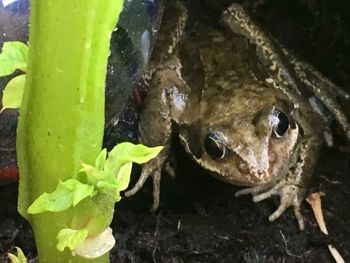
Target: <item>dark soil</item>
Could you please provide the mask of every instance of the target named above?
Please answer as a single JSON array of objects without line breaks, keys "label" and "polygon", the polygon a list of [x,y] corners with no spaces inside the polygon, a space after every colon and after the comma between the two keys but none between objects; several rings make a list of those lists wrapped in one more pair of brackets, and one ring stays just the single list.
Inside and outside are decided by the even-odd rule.
[{"label": "dark soil", "polygon": [[[331,149],[324,147],[314,177],[310,184],[309,192],[322,191],[327,195],[323,198],[323,212],[330,235],[326,236],[319,231],[309,205],[305,201],[302,208],[307,230],[300,232],[291,209],[287,210],[279,219],[271,223],[266,219],[278,205],[278,199],[270,199],[257,204],[253,203],[249,196],[235,198],[234,193],[239,189],[215,179],[191,161],[181,147],[175,142],[175,153],[177,165],[177,175],[174,179],[164,174],[161,186],[161,207],[155,214],[149,211],[152,201],[152,187],[149,182],[135,197],[122,200],[116,207],[115,218],[112,225],[118,243],[111,252],[112,262],[270,262],[333,262],[326,244],[333,244],[344,258],[346,262],[350,262],[350,162],[349,154],[343,153],[336,147]],[[350,24],[347,16],[350,12],[345,0],[306,1],[261,1],[243,1],[261,23],[267,27],[269,31],[288,47],[313,64],[338,84],[350,88]],[[33,236],[29,224],[16,213],[17,183],[0,184],[0,262],[6,262],[5,252],[14,251],[14,246],[21,247],[30,260],[36,261],[36,254]],[[217,12],[226,5],[225,1],[203,1],[201,12]],[[136,168],[134,182],[138,173]]]},{"label": "dark soil", "polygon": [[[151,185],[146,185],[142,192],[129,199],[125,199],[116,206],[116,215],[112,225],[117,239],[117,245],[112,251],[112,262],[333,262],[327,247],[329,243],[333,244],[343,256],[346,262],[350,262],[350,211],[347,204],[350,199],[350,176],[349,157],[334,150],[324,149],[314,179],[311,183],[310,192],[321,191],[327,193],[323,200],[323,211],[330,235],[326,237],[318,229],[309,206],[305,201],[302,210],[306,223],[306,231],[300,232],[291,210],[286,211],[281,218],[272,223],[267,220],[268,215],[272,213],[278,204],[278,199],[270,200],[256,204],[252,203],[249,197],[233,198],[237,188],[216,180],[188,159],[182,149],[177,149],[179,155],[185,157],[178,160],[177,178],[163,177],[160,210],[156,213],[152,213],[148,210],[151,204]],[[35,247],[32,233],[27,222],[16,213],[17,183],[0,186],[1,213],[0,218],[0,262],[5,262],[5,251],[12,251],[15,245],[21,247],[31,259],[35,258]]]}]

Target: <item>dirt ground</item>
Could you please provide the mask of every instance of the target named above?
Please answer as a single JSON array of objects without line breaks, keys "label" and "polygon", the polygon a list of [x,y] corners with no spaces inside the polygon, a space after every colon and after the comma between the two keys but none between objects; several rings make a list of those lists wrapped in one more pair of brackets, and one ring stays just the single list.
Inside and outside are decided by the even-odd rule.
[{"label": "dirt ground", "polygon": [[[323,199],[323,211],[330,234],[327,238],[318,229],[309,206],[305,201],[302,210],[306,223],[306,231],[299,232],[293,213],[289,210],[279,219],[271,224],[266,218],[278,205],[277,199],[255,204],[247,197],[233,198],[237,188],[216,180],[188,159],[177,160],[180,165],[177,178],[163,177],[161,196],[161,209],[154,214],[148,210],[151,204],[151,185],[147,185],[142,192],[132,198],[124,200],[117,205],[113,226],[118,244],[112,251],[112,262],[243,262],[333,262],[327,247],[331,243],[340,251],[346,262],[350,262],[350,211],[347,204],[350,199],[350,176],[349,157],[334,150],[325,149],[320,159],[322,165],[318,167],[314,179],[311,183],[310,191],[322,191],[327,194]],[[31,259],[35,259],[35,248],[32,233],[29,226],[16,212],[17,183],[0,187],[0,262],[6,262],[4,252],[12,250],[14,245],[21,247]],[[176,149],[181,156],[186,157],[182,149]]]},{"label": "dirt ground", "polygon": [[[323,191],[326,195],[322,200],[324,216],[330,235],[326,236],[319,231],[309,205],[305,201],[301,209],[307,226],[305,231],[300,232],[291,209],[284,213],[282,217],[274,222],[268,222],[267,218],[278,206],[278,199],[270,199],[257,204],[253,203],[249,196],[235,198],[234,194],[239,188],[224,183],[214,178],[188,158],[181,146],[175,142],[175,154],[177,162],[177,176],[174,178],[164,175],[161,183],[161,207],[155,214],[149,211],[152,201],[152,188],[150,182],[134,197],[123,200],[116,205],[115,218],[112,225],[118,243],[111,252],[111,262],[167,262],[171,263],[184,262],[247,262],[251,263],[276,262],[334,262],[327,248],[327,244],[333,244],[344,258],[346,262],[350,262],[350,162],[349,154],[341,152],[338,148],[323,148],[315,173],[308,192]],[[302,1],[272,1],[242,1],[252,12],[258,21],[286,46],[313,64],[338,84],[350,90],[350,19],[347,15],[350,10],[346,0]],[[21,247],[31,261],[37,262],[33,236],[29,226],[16,212],[17,183],[0,185],[0,262],[6,262],[5,252],[13,251],[15,246]],[[229,1],[203,1],[199,12],[216,15]],[[198,3],[193,0],[194,6],[199,9]],[[138,172],[136,167],[134,180],[135,182]],[[341,134],[337,141],[342,144]]]}]

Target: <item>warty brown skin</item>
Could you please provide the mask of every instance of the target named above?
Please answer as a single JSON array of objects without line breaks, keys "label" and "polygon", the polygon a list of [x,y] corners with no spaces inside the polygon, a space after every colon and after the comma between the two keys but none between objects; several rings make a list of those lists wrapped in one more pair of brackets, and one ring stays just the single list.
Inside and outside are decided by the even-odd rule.
[{"label": "warty brown skin", "polygon": [[[149,71],[145,76],[150,88],[141,117],[139,128],[141,143],[150,146],[165,145],[164,149],[158,157],[143,166],[141,177],[135,186],[127,192],[126,197],[135,194],[142,186],[148,177],[152,177],[154,185],[154,210],[159,206],[159,197],[161,172],[167,161],[171,147],[171,136],[178,136],[189,155],[204,168],[212,172],[214,176],[229,183],[251,187],[239,191],[237,195],[252,193],[255,203],[278,194],[282,200],[277,210],[269,217],[270,221],[276,220],[288,207],[293,207],[300,229],[304,229],[304,222],[299,208],[305,194],[305,189],[316,164],[324,133],[328,131],[329,116],[333,114],[347,133],[349,126],[340,107],[335,100],[336,95],[346,97],[347,95],[312,67],[296,58],[259,28],[240,5],[233,4],[223,13],[221,27],[196,22],[190,32],[184,31],[188,12],[183,5],[176,1],[170,1],[166,10],[172,19],[164,19],[165,33],[160,32],[160,38],[155,47],[155,54],[150,64]],[[323,95],[333,93],[333,97]],[[169,34],[169,28],[175,31]]]}]

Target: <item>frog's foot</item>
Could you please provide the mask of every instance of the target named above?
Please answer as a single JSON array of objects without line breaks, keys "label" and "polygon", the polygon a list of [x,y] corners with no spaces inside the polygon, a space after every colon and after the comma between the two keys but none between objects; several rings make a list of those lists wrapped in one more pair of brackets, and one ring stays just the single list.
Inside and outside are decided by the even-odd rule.
[{"label": "frog's foot", "polygon": [[281,199],[280,204],[276,211],[269,216],[269,221],[273,221],[282,215],[285,210],[289,207],[293,207],[295,216],[298,222],[300,230],[304,230],[304,221],[300,210],[300,206],[303,199],[304,193],[304,189],[301,188],[291,183],[286,180],[282,180],[271,188],[270,184],[249,188],[247,188],[237,192],[235,197],[246,194],[253,194],[253,202],[259,202],[268,198],[274,195],[279,195]]},{"label": "frog's foot", "polygon": [[161,171],[162,169],[156,167],[162,167],[162,165],[157,166],[159,161],[160,163],[160,160],[156,158],[152,160],[148,163],[143,166],[141,175],[138,180],[136,184],[133,187],[133,188],[125,192],[124,195],[125,197],[129,197],[137,193],[143,186],[146,181],[149,177],[152,177],[153,183],[153,204],[151,210],[151,211],[155,211],[159,206],[160,187]]}]

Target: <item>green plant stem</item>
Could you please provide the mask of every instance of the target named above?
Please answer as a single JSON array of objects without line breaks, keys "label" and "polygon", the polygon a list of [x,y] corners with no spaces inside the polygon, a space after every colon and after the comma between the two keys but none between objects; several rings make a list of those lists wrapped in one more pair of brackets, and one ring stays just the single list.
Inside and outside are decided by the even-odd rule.
[{"label": "green plant stem", "polygon": [[[86,0],[82,1],[62,0],[31,0],[29,51],[27,77],[20,113],[17,135],[17,150],[20,173],[19,202],[18,206],[19,212],[31,222],[34,231],[40,262],[56,263],[63,262],[108,262],[108,254],[92,261],[77,256],[73,257],[69,251],[59,252],[56,248],[56,236],[59,230],[70,226],[74,214],[80,214],[79,209],[87,209],[78,206],[65,212],[55,213],[46,212],[42,214],[30,216],[26,212],[29,205],[43,192],[52,192],[60,180],[65,180],[72,177],[80,168],[81,162],[92,164],[100,151],[103,137],[104,115],[105,79],[110,35],[118,19],[122,6],[122,0]],[[112,215],[106,215],[109,219]]]}]

